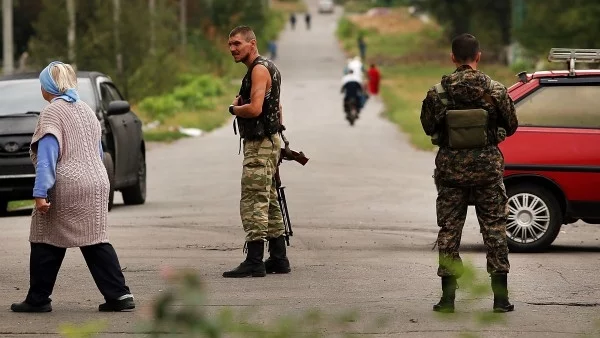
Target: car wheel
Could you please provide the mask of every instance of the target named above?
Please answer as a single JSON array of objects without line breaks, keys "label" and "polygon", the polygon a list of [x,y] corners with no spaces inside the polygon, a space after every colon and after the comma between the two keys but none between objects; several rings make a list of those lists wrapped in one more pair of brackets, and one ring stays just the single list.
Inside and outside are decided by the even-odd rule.
[{"label": "car wheel", "polygon": [[0,216],[6,216],[8,213],[8,203],[10,203],[6,200],[0,200]]},{"label": "car wheel", "polygon": [[111,154],[107,152],[104,152],[103,157],[103,162],[107,172],[110,185],[109,196],[108,208],[109,212],[112,209],[113,205],[114,197],[115,177],[114,164],[113,159]]},{"label": "car wheel", "polygon": [[140,151],[138,157],[139,167],[137,175],[137,182],[132,186],[122,189],[122,195],[124,204],[129,205],[137,205],[145,203],[146,195],[146,165],[145,158],[144,154]]},{"label": "car wheel", "polygon": [[562,223],[562,213],[558,202],[555,196],[549,190],[537,185],[526,184],[509,186],[507,190],[509,213],[507,224],[507,236],[508,246],[511,251],[518,252],[532,252],[541,251],[550,246],[557,236],[560,230]]}]

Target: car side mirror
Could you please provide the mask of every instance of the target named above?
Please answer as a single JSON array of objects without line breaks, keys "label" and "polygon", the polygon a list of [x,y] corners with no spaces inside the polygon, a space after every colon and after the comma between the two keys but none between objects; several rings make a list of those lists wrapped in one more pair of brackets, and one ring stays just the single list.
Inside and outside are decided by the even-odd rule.
[{"label": "car side mirror", "polygon": [[116,100],[118,101],[114,101],[110,102],[107,111],[107,115],[117,115],[124,114],[130,111],[130,104],[126,101],[120,100]]}]

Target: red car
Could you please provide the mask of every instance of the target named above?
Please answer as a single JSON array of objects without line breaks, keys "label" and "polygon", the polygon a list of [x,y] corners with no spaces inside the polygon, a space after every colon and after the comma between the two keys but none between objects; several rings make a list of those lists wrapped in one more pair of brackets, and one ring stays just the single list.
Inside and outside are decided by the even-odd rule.
[{"label": "red car", "polygon": [[499,145],[505,157],[505,183],[509,200],[510,213],[507,228],[508,241],[511,251],[521,252],[540,251],[546,249],[556,238],[562,225],[573,223],[579,220],[593,224],[600,224],[600,70],[575,70],[575,62],[600,62],[600,50],[564,49],[552,48],[548,58],[552,62],[564,62],[569,70],[536,72],[532,74],[519,73],[520,81],[507,89],[515,103],[519,124],[517,132]]}]

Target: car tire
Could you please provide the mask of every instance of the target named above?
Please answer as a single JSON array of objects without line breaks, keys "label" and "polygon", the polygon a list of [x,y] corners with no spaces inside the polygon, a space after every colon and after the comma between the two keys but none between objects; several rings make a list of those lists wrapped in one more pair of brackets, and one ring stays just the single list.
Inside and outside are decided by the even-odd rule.
[{"label": "car tire", "polygon": [[548,248],[556,238],[560,230],[562,223],[562,212],[556,196],[549,190],[539,185],[529,184],[516,184],[507,186],[507,191],[509,211],[509,215],[507,223],[507,239],[509,250],[515,252],[539,252]]},{"label": "car tire", "polygon": [[108,208],[109,212],[112,209],[113,205],[114,198],[115,180],[115,174],[113,158],[111,154],[107,152],[104,152],[103,157],[103,162],[106,169],[110,185],[109,195]]},{"label": "car tire", "polygon": [[137,179],[135,184],[129,187],[125,188],[121,190],[123,199],[125,205],[139,205],[145,203],[146,195],[146,165],[144,152],[140,151],[138,155],[138,168]]}]

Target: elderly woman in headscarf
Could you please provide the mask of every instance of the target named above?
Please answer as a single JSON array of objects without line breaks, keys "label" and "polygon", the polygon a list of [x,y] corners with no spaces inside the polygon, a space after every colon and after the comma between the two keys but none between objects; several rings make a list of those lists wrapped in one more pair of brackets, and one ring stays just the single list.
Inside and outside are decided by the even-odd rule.
[{"label": "elderly woman in headscarf", "polygon": [[67,248],[79,247],[95,282],[106,302],[99,306],[99,311],[121,311],[135,308],[133,298],[123,276],[116,252],[110,243],[107,233],[107,223],[109,184],[107,173],[102,161],[101,128],[95,114],[87,104],[78,98],[76,73],[70,65],[56,61],[49,64],[40,74],[41,94],[49,103],[41,113],[32,139],[30,153],[36,172],[33,194],[35,205],[32,215],[30,235],[30,287],[24,302],[12,304],[11,310],[17,312],[52,312],[50,296],[53,290],[57,276]]}]

